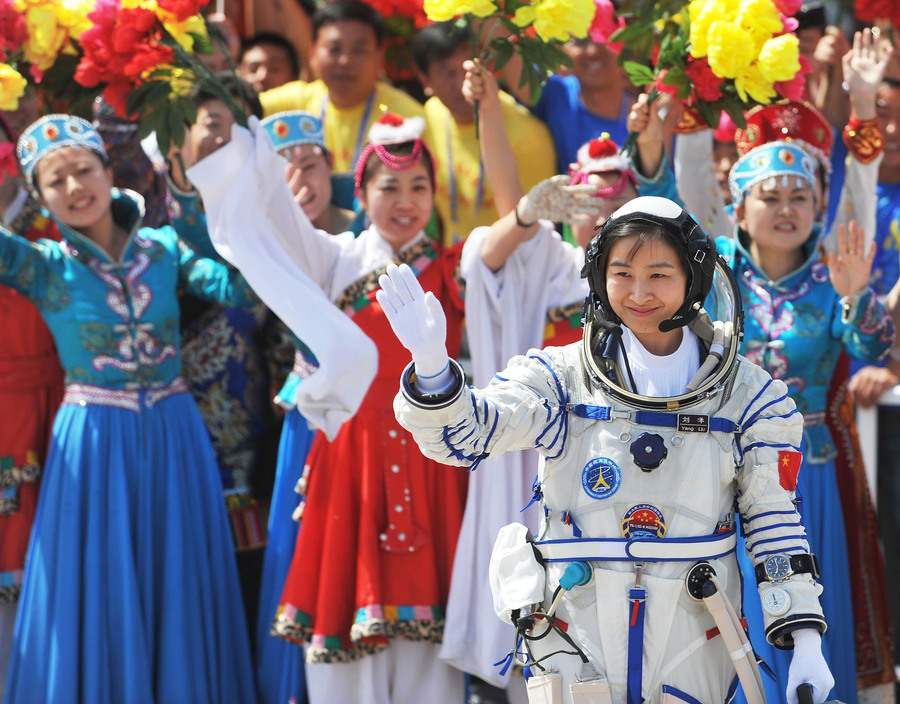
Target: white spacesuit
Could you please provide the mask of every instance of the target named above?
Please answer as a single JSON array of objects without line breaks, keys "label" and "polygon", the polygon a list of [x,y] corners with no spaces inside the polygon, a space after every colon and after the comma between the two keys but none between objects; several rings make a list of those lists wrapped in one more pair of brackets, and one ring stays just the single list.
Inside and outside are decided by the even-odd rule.
[{"label": "white spacesuit", "polygon": [[[791,648],[794,633],[824,632],[825,625],[818,599],[817,568],[790,493],[781,483],[790,474],[778,471],[797,462],[803,422],[784,384],[736,354],[739,337],[720,316],[716,325],[699,307],[711,290],[716,258],[706,235],[679,219],[693,261],[692,284],[680,313],[710,355],[696,388],[676,397],[656,398],[638,395],[616,379],[626,378],[608,327],[594,324],[610,304],[587,272],[595,296],[587,312],[584,342],[516,356],[484,389],[467,388],[461,368],[451,361],[452,384],[435,393],[424,393],[413,364],[405,371],[394,407],[399,422],[411,431],[424,454],[447,464],[472,465],[479,457],[533,447],[542,456],[535,495],[543,513],[533,544],[528,530],[514,525],[502,530],[492,557],[492,585],[497,613],[519,626],[519,656],[531,661],[530,702],[723,703],[736,686],[736,666],[746,691],[758,674],[739,622],[742,583],[735,557],[735,511],[739,511],[748,547],[757,565],[769,641]],[[656,222],[654,199],[638,198],[626,213]],[[593,243],[587,254],[586,273],[599,254]],[[730,275],[720,263],[716,275],[730,283]],[[718,296],[735,304],[734,289]]]}]

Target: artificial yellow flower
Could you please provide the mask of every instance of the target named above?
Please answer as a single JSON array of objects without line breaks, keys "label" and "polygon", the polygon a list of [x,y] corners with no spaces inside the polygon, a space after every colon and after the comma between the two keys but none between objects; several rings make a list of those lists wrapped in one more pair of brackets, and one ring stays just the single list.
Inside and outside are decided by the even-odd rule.
[{"label": "artificial yellow flower", "polygon": [[794,78],[801,68],[799,61],[799,48],[797,36],[791,34],[785,34],[771,39],[765,43],[758,57],[757,64],[762,74],[769,80],[773,82],[788,81]]},{"label": "artificial yellow flower", "polygon": [[52,67],[58,55],[68,40],[68,30],[57,23],[55,6],[43,4],[29,6],[25,15],[27,34],[27,38],[23,45],[25,58],[40,70],[45,71]]},{"label": "artificial yellow flower", "polygon": [[72,39],[80,39],[81,35],[93,26],[92,21],[86,16],[95,9],[95,0],[64,0],[53,4],[56,8],[57,23],[61,26],[67,28],[69,35]]},{"label": "artificial yellow flower", "polygon": [[424,11],[429,19],[438,22],[451,20],[460,15],[471,14],[477,17],[487,17],[497,12],[498,8],[493,0],[424,0]]},{"label": "artificial yellow flower", "polygon": [[9,111],[17,110],[19,98],[24,96],[27,83],[26,79],[10,65],[4,63],[0,63],[0,110]]},{"label": "artificial yellow flower", "polygon": [[708,37],[708,60],[710,67],[715,75],[721,78],[735,78],[741,70],[750,65],[756,57],[756,51],[746,40],[745,34],[738,25],[728,21],[717,21],[710,26]]},{"label": "artificial yellow flower", "polygon": [[783,23],[780,15],[772,0],[742,0],[738,20],[743,28],[765,35],[767,39],[783,31]]},{"label": "artificial yellow flower", "polygon": [[158,11],[158,5],[156,0],[121,0],[121,7],[124,9],[145,9],[157,13]]},{"label": "artificial yellow flower", "polygon": [[175,21],[175,16],[168,13],[164,13],[168,18],[161,17],[165,28],[180,45],[188,52],[193,52],[194,44],[194,39],[192,34],[208,37],[205,23],[203,19],[200,15],[195,15],[179,23]]},{"label": "artificial yellow flower", "polygon": [[586,37],[596,11],[596,7],[593,0],[542,0],[534,5],[535,12],[534,27],[539,37],[545,41],[556,40],[566,43],[573,36],[580,38]]},{"label": "artificial yellow flower", "polygon": [[530,5],[524,5],[517,9],[512,20],[514,24],[521,28],[524,28],[531,25],[534,21],[536,17],[536,12],[534,6]]},{"label": "artificial yellow flower", "polygon": [[185,97],[189,95],[196,81],[196,76],[192,71],[172,66],[162,66],[159,70],[168,72],[168,81],[171,87],[170,100],[173,100],[178,97]]},{"label": "artificial yellow flower", "polygon": [[740,0],[692,0],[689,6],[690,30],[689,40],[692,46],[690,54],[699,59],[708,54],[708,36],[710,28],[714,23],[722,21],[729,22],[736,20],[740,7]]},{"label": "artificial yellow flower", "polygon": [[768,103],[778,95],[772,82],[765,77],[756,63],[741,70],[735,78],[735,86],[742,101],[747,102],[748,96],[757,102],[764,104]]}]

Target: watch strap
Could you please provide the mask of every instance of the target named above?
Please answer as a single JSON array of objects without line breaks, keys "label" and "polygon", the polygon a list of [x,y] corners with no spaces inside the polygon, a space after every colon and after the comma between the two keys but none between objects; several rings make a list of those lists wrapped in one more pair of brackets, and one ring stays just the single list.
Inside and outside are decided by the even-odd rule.
[{"label": "watch strap", "polygon": [[[799,554],[793,554],[788,556],[793,574],[802,573],[809,573],[813,579],[818,579],[820,575],[819,564],[815,554],[809,553],[803,553]],[[766,573],[765,568],[766,559],[755,566],[755,572],[758,585],[765,581],[770,581]]]}]

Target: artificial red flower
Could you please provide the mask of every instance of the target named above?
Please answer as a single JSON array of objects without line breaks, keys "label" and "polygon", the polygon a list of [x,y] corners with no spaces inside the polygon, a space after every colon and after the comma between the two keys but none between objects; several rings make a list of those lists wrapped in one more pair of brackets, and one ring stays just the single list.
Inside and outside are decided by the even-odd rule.
[{"label": "artificial red flower", "polygon": [[4,181],[4,173],[11,178],[15,178],[18,174],[18,165],[15,153],[15,145],[12,141],[0,144],[0,184]]},{"label": "artificial red flower", "polygon": [[108,83],[103,95],[120,116],[127,116],[125,105],[128,92],[141,83],[144,74],[159,65],[171,62],[174,55],[173,49],[160,43],[161,34],[158,19],[153,11],[141,8],[123,9],[113,2],[99,2],[96,10],[88,15],[95,25],[82,35],[80,42],[84,54],[75,72],[75,81],[87,87],[92,87],[102,83]]},{"label": "artificial red flower", "polygon": [[668,93],[674,97],[677,96],[678,86],[667,84],[662,81],[668,73],[668,69],[662,69],[657,76],[655,86],[660,93]]},{"label": "artificial red flower", "polygon": [[795,14],[800,10],[804,0],[774,0],[774,4],[779,13],[790,16]]},{"label": "artificial red flower", "polygon": [[888,19],[894,27],[900,27],[900,4],[893,0],[857,0],[854,11],[857,20],[864,23],[873,24],[879,20]]},{"label": "artificial red flower", "polygon": [[593,20],[588,32],[592,40],[597,43],[604,44],[614,53],[619,54],[622,48],[622,42],[608,42],[609,36],[619,29],[625,27],[625,18],[615,16],[615,7],[610,0],[594,0],[596,8]]},{"label": "artificial red flower", "polygon": [[27,30],[24,15],[20,12],[16,12],[13,7],[13,0],[0,0],[0,54],[5,58],[6,53],[11,53],[19,49],[22,43],[27,38]]},{"label": "artificial red flower", "polygon": [[812,68],[807,60],[802,54],[798,56],[801,68],[791,81],[777,82],[773,85],[780,96],[792,101],[798,101],[804,98],[806,94],[806,84],[805,75],[811,72]]},{"label": "artificial red flower", "polygon": [[175,15],[178,22],[182,22],[195,15],[199,14],[201,8],[209,3],[209,0],[158,0],[157,4],[159,8]]},{"label": "artificial red flower", "polygon": [[721,87],[722,79],[715,75],[709,65],[707,58],[689,60],[684,71],[694,86],[697,98],[704,101],[711,102],[715,101],[722,97]]}]

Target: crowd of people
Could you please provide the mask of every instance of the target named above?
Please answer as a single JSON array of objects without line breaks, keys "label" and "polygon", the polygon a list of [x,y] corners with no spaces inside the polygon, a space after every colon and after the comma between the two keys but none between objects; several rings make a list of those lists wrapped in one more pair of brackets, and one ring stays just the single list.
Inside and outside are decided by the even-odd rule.
[{"label": "crowd of people", "polygon": [[[894,701],[899,535],[896,409],[879,414],[878,512],[872,502],[854,423],[854,406],[872,407],[900,375],[900,62],[885,27],[837,28],[822,3],[804,3],[794,29],[809,67],[804,98],[748,108],[740,128],[725,113],[714,130],[690,106],[632,87],[601,29],[563,46],[572,63],[549,77],[536,103],[519,84],[515,60],[496,73],[472,56],[472,31],[448,21],[420,28],[409,49],[417,87],[384,79],[385,19],[363,0],[332,0],[257,13],[252,33],[248,8],[209,18],[222,40],[205,60],[233,101],[199,82],[189,95],[198,112],[182,143],[166,150],[98,98],[90,117],[44,111],[38,94],[0,116],[0,386],[0,699],[5,702],[259,702],[267,704],[434,704],[796,702],[805,683],[816,703]],[[596,0],[601,26],[615,27],[613,2]],[[231,106],[244,106],[248,127],[240,127]]]}]

